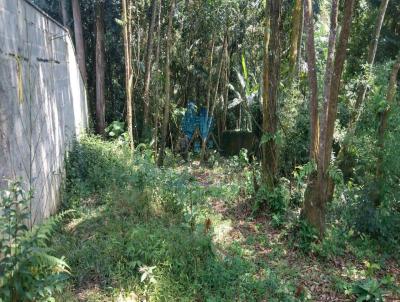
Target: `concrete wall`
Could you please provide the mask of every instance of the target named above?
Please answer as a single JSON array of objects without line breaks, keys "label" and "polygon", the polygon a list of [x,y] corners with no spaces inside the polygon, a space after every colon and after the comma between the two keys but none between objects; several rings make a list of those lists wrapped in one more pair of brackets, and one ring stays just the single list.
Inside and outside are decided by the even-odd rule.
[{"label": "concrete wall", "polygon": [[55,211],[58,205],[64,172],[64,157],[74,138],[79,136],[88,124],[87,102],[84,85],[79,71],[71,38],[64,28],[26,0],[0,0],[0,188],[7,186],[7,180],[21,177],[28,188],[34,189],[34,198],[32,202],[32,223],[37,223]]}]

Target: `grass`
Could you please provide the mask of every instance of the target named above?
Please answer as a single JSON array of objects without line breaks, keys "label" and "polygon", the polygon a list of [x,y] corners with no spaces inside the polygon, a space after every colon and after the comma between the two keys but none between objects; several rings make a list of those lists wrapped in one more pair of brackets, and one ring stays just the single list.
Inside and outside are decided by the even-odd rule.
[{"label": "grass", "polygon": [[56,301],[284,301],[354,301],[353,287],[356,282],[367,278],[379,280],[392,280],[378,287],[384,296],[395,297],[398,283],[398,264],[391,255],[386,257],[373,242],[366,239],[362,241],[351,240],[351,234],[343,233],[339,227],[332,224],[324,241],[310,244],[307,254],[301,249],[301,245],[292,233],[294,220],[287,220],[275,229],[269,215],[254,215],[250,196],[252,192],[250,171],[236,160],[218,159],[213,168],[203,168],[194,163],[179,165],[172,155],[167,156],[168,167],[161,169],[155,167],[151,151],[146,150],[131,157],[126,145],[113,142],[105,142],[93,137],[85,137],[72,151],[67,168],[68,178],[64,208],[74,210],[63,223],[53,243],[57,255],[64,256],[72,271],[66,290]]}]

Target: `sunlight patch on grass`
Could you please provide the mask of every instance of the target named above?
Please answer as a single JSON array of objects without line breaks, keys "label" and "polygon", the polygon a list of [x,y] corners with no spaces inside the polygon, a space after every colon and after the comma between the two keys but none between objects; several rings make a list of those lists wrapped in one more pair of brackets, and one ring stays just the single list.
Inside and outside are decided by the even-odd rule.
[{"label": "sunlight patch on grass", "polygon": [[232,240],[231,236],[229,236],[233,229],[231,220],[227,220],[223,221],[214,227],[214,234],[213,239],[214,243],[217,243],[223,245],[227,245],[231,244],[233,240]]}]

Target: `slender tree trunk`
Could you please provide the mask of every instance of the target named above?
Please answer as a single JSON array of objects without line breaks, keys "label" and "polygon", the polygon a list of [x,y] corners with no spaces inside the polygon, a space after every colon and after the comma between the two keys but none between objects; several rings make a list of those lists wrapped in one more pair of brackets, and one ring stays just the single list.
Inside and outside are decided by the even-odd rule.
[{"label": "slender tree trunk", "polygon": [[329,189],[330,179],[328,173],[332,149],[334,127],[336,118],[341,76],[343,71],[351,25],[353,9],[355,0],[345,0],[344,5],[344,11],[342,25],[342,29],[338,41],[333,68],[333,75],[331,81],[331,85],[329,98],[327,106],[326,115],[323,120],[325,129],[324,137],[320,137],[320,140],[323,140],[324,149],[319,148],[317,167],[317,172],[311,176],[305,195],[305,200],[301,215],[312,225],[318,230],[321,236],[323,235],[325,226],[325,217],[326,207],[329,197]]},{"label": "slender tree trunk", "polygon": [[225,80],[224,91],[224,104],[222,120],[222,131],[225,131],[227,128],[227,124],[226,126],[227,120],[228,105],[229,97],[229,89],[230,69],[230,56],[228,48],[228,43],[226,43],[225,56]]},{"label": "slender tree trunk", "polygon": [[128,8],[127,6],[128,22],[128,31],[129,51],[129,55],[131,70],[130,78],[129,83],[129,87],[131,98],[131,106],[133,141],[138,140],[139,136],[137,132],[137,123],[136,108],[134,96],[134,90],[138,81],[139,75],[139,68],[137,65],[135,73],[135,64],[133,64],[134,60],[139,63],[140,59],[140,49],[139,45],[140,39],[140,33],[137,38],[138,44],[137,56],[138,57],[134,58],[134,51],[135,49],[134,44],[134,40],[135,32],[133,29],[134,21],[133,23],[134,18],[133,13],[134,5],[132,0],[127,0]]},{"label": "slender tree trunk", "polygon": [[87,75],[85,59],[85,52],[83,35],[81,15],[79,0],[72,0],[72,7],[74,23],[75,43],[76,45],[77,59],[79,67],[85,86],[87,86]]},{"label": "slender tree trunk", "polygon": [[386,100],[386,109],[380,113],[380,121],[378,129],[378,138],[377,142],[378,148],[378,157],[376,163],[376,172],[375,181],[377,184],[378,192],[372,196],[375,207],[379,207],[381,203],[383,196],[382,190],[384,178],[383,166],[385,142],[385,134],[387,130],[387,126],[391,108],[393,104],[395,98],[397,85],[397,79],[400,67],[400,54],[399,54],[393,66],[390,77]]},{"label": "slender tree trunk", "polygon": [[[212,82],[213,64],[214,54],[214,50],[215,42],[214,35],[212,35],[211,44],[211,51],[209,61],[210,68],[209,66],[208,82],[206,100],[206,105],[207,119],[209,116],[210,106],[211,102]],[[206,139],[208,138],[202,138],[201,152],[200,154],[201,162],[204,162],[205,151],[206,147]]]},{"label": "slender tree trunk", "polygon": [[66,0],[60,0],[60,12],[61,10],[62,19],[64,27],[68,28],[69,31],[69,18],[67,9],[67,5]]},{"label": "slender tree trunk", "polygon": [[302,1],[304,0],[295,0],[295,2],[292,15],[292,28],[290,48],[289,62],[290,70],[290,78],[294,78],[296,70],[297,70],[298,54],[298,46],[301,33],[302,21]]},{"label": "slender tree trunk", "polygon": [[[270,30],[270,8],[269,1],[266,2],[265,15],[264,42],[263,67],[263,78],[262,101],[263,123],[263,133],[266,134],[268,130],[268,111],[269,89],[269,52]],[[269,178],[268,164],[267,161],[268,161],[267,154],[268,156],[267,146],[264,142],[262,145],[262,164],[263,180],[266,184]]]},{"label": "slender tree trunk", "polygon": [[[154,147],[155,155],[157,158],[158,144],[158,134],[159,114],[159,110],[160,102],[159,104],[160,92],[160,86],[157,82],[155,89],[156,92],[154,102],[155,106],[154,127],[153,137],[154,143]],[[161,35],[161,17],[162,5],[161,0],[159,0],[158,3],[158,15],[157,38],[157,44],[155,60],[156,71],[158,76],[158,79],[161,79],[160,60]]]},{"label": "slender tree trunk", "polygon": [[175,0],[171,0],[169,15],[168,24],[166,43],[166,50],[165,73],[165,94],[164,111],[162,129],[162,134],[161,138],[159,155],[158,160],[158,166],[162,166],[164,161],[165,153],[166,141],[168,133],[168,129],[170,110],[170,56],[172,40],[172,28],[173,16],[175,5]]},{"label": "slender tree trunk", "polygon": [[[330,96],[331,82],[333,75],[333,66],[335,54],[336,40],[337,30],[338,8],[338,0],[333,0],[331,8],[330,27],[330,31],[328,45],[328,52],[326,65],[325,72],[323,98],[323,103],[322,110],[320,116],[320,137],[326,137],[326,118],[328,115],[328,104]],[[328,195],[327,200],[331,201],[334,193],[335,185],[331,177],[329,177],[327,181],[328,181]],[[323,150],[325,149],[325,140],[320,138],[319,143],[319,148]],[[325,164],[322,159],[316,161],[320,161],[320,169],[324,170],[326,169]]]},{"label": "slender tree trunk", "polygon": [[309,84],[310,88],[310,122],[311,120],[310,129],[311,138],[310,143],[310,159],[316,162],[317,158],[319,141],[319,129],[318,106],[318,85],[317,81],[316,58],[314,38],[314,25],[312,4],[311,0],[304,0],[305,12],[305,19],[307,35],[307,41],[306,45],[307,53],[308,75]]},{"label": "slender tree trunk", "polygon": [[103,0],[97,0],[96,5],[96,129],[99,134],[104,134],[105,126],[105,58],[104,39],[105,35],[104,22],[104,4]]},{"label": "slender tree trunk", "polygon": [[304,27],[304,5],[302,5],[301,15],[300,30],[298,42],[297,47],[298,48],[297,53],[297,57],[296,68],[295,73],[298,74],[300,62],[302,57],[302,52],[301,54],[302,48],[303,33]]},{"label": "slender tree trunk", "polygon": [[265,30],[270,30],[270,36],[265,37],[265,40],[269,40],[268,47],[265,48],[267,52],[267,64],[264,63],[264,73],[263,80],[265,81],[264,86],[266,97],[263,101],[265,105],[263,109],[263,125],[264,135],[268,135],[268,139],[263,145],[264,150],[263,167],[263,181],[271,192],[275,187],[277,181],[278,167],[278,152],[276,143],[276,139],[278,123],[277,107],[278,103],[278,89],[280,78],[280,56],[281,52],[280,37],[281,15],[281,0],[272,0],[266,5],[269,6],[269,14],[267,11],[267,16],[269,15],[269,22],[270,26]]},{"label": "slender tree trunk", "polygon": [[[378,44],[381,30],[385,15],[387,7],[389,0],[382,0],[381,3],[375,25],[374,33],[372,41],[370,43],[368,51],[367,63],[372,66],[374,63]],[[362,84],[358,92],[357,99],[355,105],[355,111],[356,113],[364,101],[366,94],[367,90],[367,86],[364,84]]]},{"label": "slender tree trunk", "polygon": [[[356,101],[349,123],[348,128],[346,132],[345,138],[343,143],[338,157],[339,165],[342,163],[348,162],[348,157],[349,155],[347,150],[353,136],[354,136],[357,122],[361,116],[362,108],[363,103],[367,93],[368,88],[365,83],[361,83],[358,89]],[[374,31],[373,38],[370,43],[368,50],[367,64],[372,67],[374,64],[377,49],[381,30],[389,0],[382,0],[380,6],[378,15],[375,23],[375,27]]]},{"label": "slender tree trunk", "polygon": [[[336,41],[337,31],[338,7],[338,0],[332,0],[331,12],[330,23],[330,31],[328,43],[328,52],[326,66],[325,71],[324,84],[323,107],[320,118],[320,138],[325,137],[326,127],[326,118],[328,114],[328,104],[330,96],[331,82],[333,75],[333,66],[335,54]],[[320,139],[320,150],[325,150],[325,143],[324,139]],[[321,165],[323,165],[323,161],[319,160]],[[325,170],[325,166],[321,168]]]},{"label": "slender tree trunk", "polygon": [[145,60],[145,67],[144,88],[143,99],[144,117],[142,133],[142,138],[146,139],[150,137],[150,128],[151,130],[149,115],[150,106],[149,101],[149,94],[151,78],[152,68],[152,63],[153,43],[154,39],[153,36],[155,24],[156,10],[157,4],[156,0],[152,0],[151,7],[151,17],[149,25],[147,43],[147,50]]},{"label": "slender tree trunk", "polygon": [[131,58],[130,38],[129,25],[130,21],[128,17],[128,5],[130,4],[130,0],[122,0],[122,9],[123,31],[124,48],[125,64],[125,82],[126,104],[126,119],[128,131],[129,141],[132,153],[134,149],[133,121],[132,98],[131,90],[133,71],[132,73]]},{"label": "slender tree trunk", "polygon": [[206,103],[207,113],[208,113],[210,105],[211,96],[212,86],[212,72],[213,66],[214,48],[215,44],[214,35],[212,36],[211,45],[211,50],[209,62],[209,66],[208,82],[206,99]]},{"label": "slender tree trunk", "polygon": [[[213,120],[214,116],[214,112],[218,98],[218,93],[219,85],[221,77],[222,69],[224,62],[224,57],[225,49],[227,46],[227,32],[224,37],[223,45],[220,56],[218,72],[217,79],[211,110],[209,110],[209,104],[207,104],[207,122]],[[202,145],[200,157],[201,158],[201,162],[205,162],[206,146],[208,140],[209,132],[207,136],[202,138]],[[210,126],[212,125],[207,125]]]}]

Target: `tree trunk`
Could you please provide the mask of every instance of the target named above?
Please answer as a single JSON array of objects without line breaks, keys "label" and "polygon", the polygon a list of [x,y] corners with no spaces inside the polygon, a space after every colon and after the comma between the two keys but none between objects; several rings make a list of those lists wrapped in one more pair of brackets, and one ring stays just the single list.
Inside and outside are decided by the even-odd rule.
[{"label": "tree trunk", "polygon": [[222,131],[225,131],[227,128],[227,124],[226,126],[227,120],[228,105],[229,97],[229,90],[230,70],[230,57],[228,47],[228,42],[226,43],[225,56],[225,80],[224,91],[224,104],[222,120]]},{"label": "tree trunk", "polygon": [[166,43],[166,50],[165,73],[165,96],[164,109],[162,129],[162,134],[161,138],[159,155],[158,160],[158,166],[162,166],[164,161],[165,153],[166,141],[168,133],[168,129],[170,110],[170,53],[171,53],[173,17],[175,5],[175,0],[171,0],[169,15],[168,24]]},{"label": "tree trunk", "polygon": [[[374,63],[378,44],[381,30],[385,15],[387,7],[389,0],[382,0],[381,3],[375,25],[374,33],[372,41],[370,43],[368,51],[367,63],[372,66]],[[364,101],[366,94],[367,90],[367,86],[364,84],[362,84],[358,92],[357,99],[355,105],[355,114],[361,106]]]},{"label": "tree trunk", "polygon": [[[224,62],[224,56],[225,50],[227,46],[227,34],[226,32],[224,38],[223,42],[223,46],[221,50],[217,79],[213,101],[211,108],[211,111],[209,108],[209,104],[207,104],[207,122],[208,124],[208,120],[212,120],[214,116],[214,112],[216,105],[218,97],[218,92],[221,75]],[[207,136],[202,138],[202,144],[200,158],[201,158],[201,162],[205,162],[206,146],[207,143],[209,132]]]},{"label": "tree trunk", "polygon": [[66,27],[69,31],[69,18],[67,9],[67,5],[66,0],[60,0],[60,7],[62,18],[63,23],[64,27]]},{"label": "tree trunk", "polygon": [[79,0],[72,0],[72,7],[74,23],[75,42],[76,46],[77,59],[79,67],[85,86],[87,86],[87,75],[85,59],[85,52],[83,35],[81,15]]},{"label": "tree trunk", "polygon": [[153,38],[154,28],[155,24],[156,10],[157,5],[156,0],[152,0],[151,5],[151,17],[149,25],[147,41],[147,51],[145,59],[145,69],[144,86],[143,101],[143,105],[144,111],[142,135],[141,134],[142,139],[148,139],[150,136],[150,128],[151,130],[149,115],[149,110],[150,106],[149,101],[149,94],[151,78],[152,68],[152,63],[153,43],[154,39]]},{"label": "tree trunk", "polygon": [[295,69],[296,76],[298,74],[300,62],[301,62],[302,54],[301,52],[302,48],[302,44],[304,25],[304,5],[302,5],[301,16],[300,28],[299,32],[299,37],[297,47],[298,48],[297,53],[296,71]]},{"label": "tree trunk", "polygon": [[104,22],[104,4],[103,0],[97,0],[96,3],[96,129],[98,133],[104,135],[105,125],[105,58],[104,39],[105,35]]},{"label": "tree trunk", "polygon": [[297,65],[298,59],[297,61],[298,53],[298,46],[301,33],[302,21],[302,0],[295,0],[295,2],[292,15],[292,28],[290,48],[289,63],[290,72],[290,76],[293,80],[295,73],[297,69]]},{"label": "tree trunk", "polygon": [[[363,82],[358,89],[356,101],[349,123],[343,143],[338,157],[339,165],[342,163],[348,162],[348,154],[347,150],[353,136],[354,136],[357,122],[361,116],[362,108],[363,103],[367,93],[368,87]],[[382,0],[380,6],[378,15],[375,23],[375,27],[374,31],[373,38],[370,43],[368,51],[367,64],[373,67],[381,30],[389,0]]]},{"label": "tree trunk", "polygon": [[266,14],[267,18],[266,25],[266,31],[264,39],[265,47],[265,51],[264,56],[268,57],[264,58],[263,87],[263,133],[269,138],[263,145],[263,161],[262,165],[263,181],[270,191],[274,189],[277,181],[278,167],[278,158],[276,140],[278,120],[277,111],[278,93],[278,89],[280,78],[280,55],[281,51],[280,46],[281,5],[281,0],[272,0],[267,3]]},{"label": "tree trunk", "polygon": [[131,21],[128,17],[128,5],[130,5],[130,0],[122,0],[122,9],[123,31],[124,48],[125,70],[125,82],[126,104],[126,119],[128,131],[129,141],[130,146],[133,153],[134,147],[133,122],[132,97],[131,91],[132,79],[133,75],[131,63],[131,57],[130,38],[129,25],[128,25]]},{"label": "tree trunk", "polygon": [[[158,144],[158,134],[159,114],[159,110],[160,102],[159,104],[160,92],[160,86],[157,82],[155,89],[156,93],[155,94],[154,105],[155,105],[154,128],[153,137],[154,143],[154,147],[155,155],[157,158]],[[155,60],[156,71],[158,76],[158,79],[161,79],[161,73],[159,64],[160,58],[161,36],[161,17],[162,5],[161,0],[159,0],[158,3],[158,15],[157,38],[157,44]]]},{"label": "tree trunk", "polygon": [[301,215],[312,225],[318,230],[320,235],[323,236],[325,225],[325,217],[326,207],[329,197],[329,191],[330,179],[328,173],[332,149],[334,127],[337,113],[338,98],[340,86],[340,82],[346,56],[346,52],[351,26],[354,0],[345,0],[344,5],[344,11],[342,25],[342,29],[340,34],[333,67],[333,75],[331,81],[330,93],[326,112],[323,121],[325,129],[324,136],[319,138],[323,141],[324,149],[320,148],[318,154],[317,171],[311,175],[310,180],[305,195],[305,200]]},{"label": "tree trunk", "polygon": [[[262,101],[263,133],[267,133],[268,121],[268,112],[267,107],[268,109],[269,83],[269,59],[268,61],[269,53],[270,29],[270,10],[269,3],[267,1],[265,11],[265,17],[264,40],[263,68],[263,77]],[[268,176],[269,174],[267,160],[267,148],[266,144],[262,144],[262,163],[263,181],[267,182],[269,178]]]},{"label": "tree trunk", "polygon": [[314,38],[314,24],[313,15],[312,0],[304,0],[305,12],[305,19],[307,35],[307,41],[306,45],[307,55],[308,73],[308,77],[310,89],[310,102],[309,106],[310,110],[310,131],[311,137],[310,142],[310,159],[316,162],[317,158],[319,141],[319,129],[318,106],[318,86],[317,79],[316,58]]},{"label": "tree trunk", "polygon": [[[333,75],[333,66],[335,54],[336,41],[337,31],[338,7],[338,0],[333,0],[331,8],[330,27],[330,31],[328,45],[328,52],[326,66],[325,70],[323,98],[323,106],[320,117],[320,138],[325,137],[326,127],[326,118],[328,114],[328,104],[330,96],[331,82]],[[325,143],[324,139],[320,139],[319,144],[320,144],[319,149],[324,150],[325,148]],[[323,165],[323,161],[319,164]],[[323,166],[322,169],[326,169]]]},{"label": "tree trunk", "polygon": [[[328,45],[328,52],[326,66],[325,70],[324,87],[323,104],[321,113],[320,118],[320,137],[325,137],[326,133],[326,122],[325,120],[328,114],[328,104],[330,96],[331,82],[333,74],[333,66],[335,54],[336,40],[337,30],[338,8],[338,0],[333,0],[331,8],[330,27],[330,31]],[[328,177],[328,191],[327,200],[331,201],[334,193],[335,185],[331,177]],[[325,140],[321,139],[319,141],[319,148],[323,150],[325,149]],[[325,169],[325,163],[321,162],[321,169]]]},{"label": "tree trunk", "polygon": [[211,50],[209,62],[209,66],[208,83],[207,88],[206,103],[207,113],[209,110],[211,97],[212,83],[212,72],[213,66],[214,48],[215,44],[214,35],[212,36],[211,45]]},{"label": "tree trunk", "polygon": [[376,172],[375,181],[379,190],[378,194],[373,194],[373,200],[375,207],[379,207],[383,198],[382,185],[383,180],[384,182],[383,173],[384,147],[385,137],[390,111],[392,105],[396,94],[397,82],[397,77],[399,72],[400,66],[400,53],[396,59],[391,72],[389,84],[387,92],[386,103],[386,109],[380,113],[380,121],[378,129],[378,138],[377,142],[378,148],[378,156],[376,164]]}]

